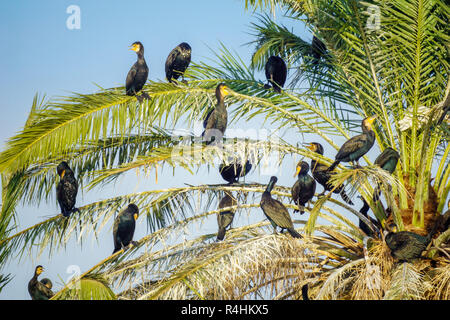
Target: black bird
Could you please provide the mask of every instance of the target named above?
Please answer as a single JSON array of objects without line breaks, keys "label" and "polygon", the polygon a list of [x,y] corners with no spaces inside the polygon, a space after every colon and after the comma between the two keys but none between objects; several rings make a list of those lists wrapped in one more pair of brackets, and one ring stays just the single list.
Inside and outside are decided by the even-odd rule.
[{"label": "black bird", "polygon": [[139,214],[139,209],[135,204],[131,203],[124,209],[119,213],[115,220],[113,230],[114,249],[113,254],[122,249],[127,247],[132,241],[135,229],[135,222]]},{"label": "black bird", "polygon": [[409,231],[392,232],[392,231],[385,234],[385,241],[388,247],[390,248],[392,256],[397,259],[401,262],[411,262],[412,260],[420,258],[422,253],[426,248],[430,242],[435,231],[430,232],[426,237]]},{"label": "black bird", "polygon": [[[391,174],[394,172],[400,157],[399,153],[391,147],[387,147],[375,160],[374,164],[385,170]],[[368,235],[372,237],[373,233],[369,227],[361,220],[359,220],[359,227]],[[365,199],[361,199],[363,200],[363,207],[359,210],[364,216],[369,218],[368,215],[369,206]],[[378,201],[381,190],[379,186],[377,186],[374,191],[373,198],[374,202]],[[373,224],[380,227],[380,225],[377,220],[370,218]]]},{"label": "black bird", "polygon": [[[126,94],[130,96],[136,95],[142,89],[146,82],[148,77],[149,69],[146,63],[144,56],[144,47],[141,42],[137,41],[139,42],[134,42],[131,46],[130,50],[135,51],[138,57],[136,63],[132,66],[127,75],[126,82]],[[143,98],[137,97],[140,103]],[[144,96],[148,97],[147,95]]]},{"label": "black bird", "polygon": [[[363,206],[360,210],[359,212],[371,221],[372,225],[376,226],[379,230],[381,227],[381,225],[378,221],[378,220],[368,216],[368,212],[370,208],[370,207],[366,201],[362,198],[363,202]],[[359,220],[359,227],[364,233],[370,237],[374,237],[375,235],[375,231],[370,228],[367,224],[360,219]]]},{"label": "black bird", "polygon": [[311,45],[311,49],[312,63],[313,65],[317,65],[319,62],[321,58],[321,57],[325,55],[327,50],[325,45],[320,39],[315,36],[314,35],[312,41]]},{"label": "black bird", "polygon": [[[217,213],[218,230],[217,239],[219,241],[223,240],[225,236],[226,230],[227,227],[230,226],[234,218],[235,213],[235,209],[231,210],[224,211]],[[219,209],[225,208],[228,207],[235,206],[237,202],[236,201],[228,192],[225,192],[225,196],[223,197],[219,203],[218,208]]]},{"label": "black bird", "polygon": [[46,278],[43,278],[40,282],[49,289],[52,289],[53,285],[50,279]]},{"label": "black bird", "polygon": [[61,209],[61,213],[62,213],[64,217],[69,217],[71,213],[75,211],[79,211],[75,206],[78,189],[78,183],[75,178],[73,172],[69,166],[68,166],[67,162],[63,161],[57,167],[57,172],[60,177],[60,180],[57,186],[56,190],[57,200]]},{"label": "black bird", "polygon": [[223,163],[219,166],[219,171],[223,179],[226,181],[230,184],[234,183],[238,181],[240,177],[244,177],[251,169],[252,165],[249,160],[247,160],[244,167],[242,166],[241,162],[237,161],[231,162],[231,163],[227,165]]},{"label": "black bird", "polygon": [[207,145],[221,141],[226,129],[227,125],[227,116],[228,118],[226,107],[224,101],[225,96],[229,94],[230,90],[224,83],[220,83],[216,88],[216,92],[217,104],[207,115],[203,123],[205,129],[202,136]]},{"label": "black bird", "polygon": [[374,163],[374,164],[387,171],[391,174],[394,172],[400,157],[399,153],[391,147],[387,147],[376,159]]},{"label": "black bird", "polygon": [[266,84],[264,88],[269,89],[271,85],[275,91],[280,93],[281,89],[284,85],[287,77],[287,68],[285,63],[283,59],[277,56],[270,56],[265,66],[265,74],[267,79],[270,84]]},{"label": "black bird", "polygon": [[372,130],[372,124],[378,116],[374,115],[375,116],[368,117],[363,120],[361,125],[363,133],[359,135],[353,137],[348,140],[342,145],[335,158],[335,162],[330,166],[328,170],[331,171],[341,162],[356,162],[357,166],[359,166],[358,162],[359,158],[363,156],[370,150],[373,145],[375,141],[375,134]]},{"label": "black bird", "polygon": [[[319,196],[321,196],[327,191],[331,191],[334,187],[329,181],[333,174],[337,174],[334,172],[330,172],[327,166],[317,161],[312,159],[311,162],[311,171],[314,178],[317,182],[323,186],[324,190]],[[340,194],[343,200],[348,204],[353,205],[353,203],[346,193],[343,184],[334,189],[333,193]],[[320,143],[312,142],[306,147],[312,151],[317,153],[323,155],[324,151],[323,147]]]},{"label": "black bird", "polygon": [[34,300],[49,300],[53,295],[51,288],[50,284],[50,288],[40,281],[38,279],[39,275],[44,271],[43,266],[39,265],[35,268],[35,272],[34,275],[28,284],[28,291],[33,301]]},{"label": "black bird", "polygon": [[277,177],[272,176],[269,183],[266,188],[261,198],[260,205],[262,209],[264,214],[271,223],[274,228],[275,233],[276,231],[276,226],[280,227],[282,230],[286,228],[293,238],[301,238],[301,236],[294,228],[292,220],[286,207],[279,201],[271,197],[271,192],[273,188],[277,181]]},{"label": "black bird", "polygon": [[299,161],[296,168],[296,172],[294,176],[297,176],[298,178],[291,189],[291,193],[293,201],[297,205],[299,209],[294,211],[295,212],[300,211],[300,215],[304,213],[304,207],[313,197],[315,192],[316,186],[316,181],[308,174],[309,166],[307,162],[303,161]]},{"label": "black bird", "polygon": [[184,73],[188,67],[190,63],[191,59],[191,48],[189,44],[185,42],[183,42],[180,44],[171,51],[166,60],[165,67],[165,71],[167,80],[172,83],[174,82],[173,79],[176,80],[181,76],[184,76]]}]

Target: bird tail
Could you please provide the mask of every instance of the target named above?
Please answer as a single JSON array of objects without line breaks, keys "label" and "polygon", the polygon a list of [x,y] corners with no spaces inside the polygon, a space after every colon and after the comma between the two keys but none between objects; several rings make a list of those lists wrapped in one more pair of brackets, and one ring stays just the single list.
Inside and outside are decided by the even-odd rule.
[{"label": "bird tail", "polygon": [[217,236],[217,240],[220,241],[222,241],[223,240],[225,236],[226,230],[225,228],[219,228]]},{"label": "bird tail", "polygon": [[337,160],[327,169],[327,172],[330,172],[334,170],[335,168],[340,162],[341,161]]},{"label": "bird tail", "polygon": [[287,229],[291,236],[295,238],[302,238],[302,237],[297,231],[292,228],[288,228],[290,229]]},{"label": "bird tail", "polygon": [[346,203],[350,205],[354,205],[354,204],[349,197],[345,192],[344,188],[343,187],[340,193],[341,197]]},{"label": "bird tail", "polygon": [[116,247],[115,247],[112,253],[112,255],[116,253],[118,251],[122,249],[119,247],[120,248]]}]

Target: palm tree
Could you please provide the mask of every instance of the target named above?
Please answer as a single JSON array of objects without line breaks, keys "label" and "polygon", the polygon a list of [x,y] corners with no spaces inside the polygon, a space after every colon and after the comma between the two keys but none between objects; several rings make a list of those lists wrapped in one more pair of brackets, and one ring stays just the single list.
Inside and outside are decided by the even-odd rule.
[{"label": "palm tree", "polygon": [[[20,232],[11,227],[19,203],[34,204],[50,198],[56,188],[55,168],[62,159],[68,159],[84,191],[96,190],[126,174],[142,171],[155,175],[163,167],[181,167],[189,171],[213,164],[215,160],[252,159],[253,163],[262,166],[266,155],[277,150],[280,166],[288,156],[295,155],[332,164],[334,151],[324,156],[280,139],[227,138],[220,147],[202,145],[194,134],[188,133],[180,137],[175,129],[180,122],[192,127],[195,121],[203,119],[214,100],[214,89],[223,81],[234,91],[227,97],[229,121],[240,124],[257,116],[281,129],[311,136],[337,151],[336,137],[347,139],[360,132],[359,123],[364,117],[377,114],[376,145],[381,151],[390,146],[399,152],[400,158],[393,176],[374,165],[366,154],[366,167],[349,169],[341,164],[331,182],[335,187],[344,184],[351,195],[360,194],[383,227],[395,222],[397,229],[428,234],[442,212],[450,189],[449,134],[446,122],[436,125],[448,93],[448,8],[439,0],[358,1],[354,0],[245,0],[245,8],[268,10],[253,26],[256,48],[251,63],[246,63],[223,45],[216,51],[217,66],[193,62],[185,74],[188,83],[148,82],[142,90],[151,98],[138,104],[135,97],[125,96],[123,87],[100,90],[93,94],[76,94],[56,100],[35,99],[24,129],[9,140],[6,148],[0,155],[0,171],[2,175],[2,211],[0,229],[0,261],[2,265],[10,258],[34,247],[60,249],[75,235],[82,239],[99,231],[128,202],[136,203],[151,232],[130,249],[118,251],[68,283],[54,298],[189,299],[300,299],[305,284],[312,299],[448,299],[450,290],[449,252],[445,250],[450,232],[443,230],[425,253],[431,259],[400,263],[393,259],[381,232],[370,238],[350,219],[355,216],[376,231],[377,227],[354,207],[328,194],[313,201],[313,208],[293,223],[305,237],[300,240],[281,234],[271,234],[269,224],[258,210],[265,184],[202,185],[178,187],[127,194],[84,205],[68,219],[57,215]],[[260,214],[260,221],[228,230],[225,241],[215,242],[216,234],[196,234],[188,238],[178,236],[185,230],[199,225],[209,216],[232,209]],[[255,76],[270,55],[283,56],[294,73],[290,87],[279,94],[264,88],[264,82]],[[304,24],[327,48],[320,60],[312,59],[312,44],[270,19],[278,6],[290,17]],[[290,201],[290,186],[276,186],[271,193],[293,211],[296,207]],[[217,210],[217,204],[225,192],[234,192],[238,205]],[[92,294],[73,293],[72,286],[78,283]],[[382,189],[383,201],[373,201],[374,187]]]}]

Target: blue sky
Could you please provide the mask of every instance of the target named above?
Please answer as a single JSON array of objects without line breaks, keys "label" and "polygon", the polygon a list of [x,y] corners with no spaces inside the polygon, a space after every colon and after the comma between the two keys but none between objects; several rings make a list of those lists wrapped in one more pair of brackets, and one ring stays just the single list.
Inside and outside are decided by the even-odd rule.
[{"label": "blue sky", "polygon": [[[249,32],[250,21],[256,21],[252,13],[244,10],[244,1],[197,0],[193,1],[136,1],[102,0],[70,1],[38,0],[0,1],[1,40],[0,61],[1,76],[0,81],[1,98],[0,137],[2,149],[6,140],[17,132],[25,122],[34,94],[38,92],[49,97],[67,95],[71,92],[90,93],[96,90],[95,82],[105,88],[123,85],[129,69],[136,59],[135,54],[127,49],[133,41],[141,41],[145,47],[145,57],[150,68],[149,80],[164,79],[164,62],[170,50],[183,41],[188,42],[193,49],[192,56],[193,61],[199,61],[212,56],[209,47],[218,49],[220,41],[237,52],[245,61],[249,61],[253,48],[243,45],[253,39]],[[55,289],[60,288],[59,284],[70,275],[66,272],[68,265],[79,265],[83,271],[109,255],[112,250],[112,237],[110,229],[105,228],[98,240],[86,241],[81,248],[74,238],[68,245],[67,249],[49,258],[45,253],[39,259],[34,254],[21,260],[14,260],[1,272],[14,274],[14,279],[0,294],[0,299],[30,299],[26,287],[37,264],[43,264],[46,270],[43,276],[53,279]],[[137,183],[125,179],[102,193],[83,193],[78,196],[76,205],[82,205],[112,195],[130,192],[130,188],[134,190],[158,189],[177,186],[186,182],[193,183],[224,183],[215,168],[203,168],[194,177],[184,172],[175,178],[168,169],[165,176],[156,187],[153,180],[140,179]],[[57,213],[59,209],[55,201],[37,206],[19,207],[19,230],[36,223]],[[66,10],[69,5],[78,5],[81,10],[81,30],[69,30],[66,26],[67,15]],[[293,185],[293,161],[279,175],[279,184]],[[292,27],[307,39],[311,39],[310,35],[305,33],[304,25],[294,25],[277,12],[276,20]],[[256,171],[247,177],[252,181],[266,183],[270,176],[259,176]],[[136,231],[135,240],[145,235],[147,231],[144,219]],[[215,220],[206,229],[201,232],[215,232]],[[262,213],[257,218],[262,219]]]}]

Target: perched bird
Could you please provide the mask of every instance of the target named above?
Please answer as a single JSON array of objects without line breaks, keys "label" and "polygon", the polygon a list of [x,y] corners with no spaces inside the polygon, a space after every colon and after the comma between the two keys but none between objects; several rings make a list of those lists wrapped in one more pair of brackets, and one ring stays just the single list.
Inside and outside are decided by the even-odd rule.
[{"label": "perched bird", "polygon": [[244,177],[251,169],[252,165],[249,160],[247,160],[244,167],[242,166],[241,162],[237,161],[235,161],[227,165],[223,162],[219,167],[219,171],[223,179],[227,181],[230,184],[234,183],[238,181],[240,177]]},{"label": "perched bird", "polygon": [[307,162],[303,161],[299,161],[296,168],[296,172],[294,176],[297,176],[298,178],[291,189],[291,193],[293,201],[297,205],[299,209],[294,211],[295,212],[300,211],[300,215],[304,213],[304,208],[305,204],[309,202],[313,197],[315,192],[316,186],[316,181],[308,174],[309,166]]},{"label": "perched bird", "polygon": [[[385,170],[391,174],[394,172],[400,157],[399,153],[391,147],[387,147],[375,160],[374,164]],[[369,227],[361,220],[359,220],[359,227],[368,235],[372,237],[373,233]],[[369,206],[367,202],[362,197],[363,207],[359,210],[364,216],[369,218],[368,215]],[[373,196],[373,200],[374,202],[378,201],[381,190],[378,184],[374,191]],[[370,218],[371,222],[376,226],[380,227],[378,220]]]},{"label": "perched bird", "polygon": [[183,76],[190,63],[191,59],[191,49],[190,45],[185,42],[183,42],[180,44],[171,51],[166,60],[165,67],[165,71],[167,80],[172,83],[176,80],[181,76]]},{"label": "perched bird", "polygon": [[260,206],[262,209],[264,214],[271,223],[274,228],[274,232],[276,232],[276,226],[280,227],[282,230],[286,228],[293,238],[301,238],[301,236],[294,228],[292,220],[286,207],[279,201],[271,197],[271,192],[273,188],[277,181],[277,177],[272,176],[269,183],[261,197]]},{"label": "perched bird", "polygon": [[115,220],[113,230],[114,249],[113,254],[122,249],[127,247],[132,241],[135,229],[135,222],[139,214],[139,209],[135,204],[131,203],[124,209],[119,213]]},{"label": "perched bird", "polygon": [[[359,212],[367,218],[369,219],[371,223],[379,229],[381,228],[381,224],[375,219],[369,216],[368,217],[368,212],[370,208],[370,207],[366,201],[362,198],[363,202],[363,206],[360,210]],[[367,236],[372,237],[376,234],[374,230],[373,230],[364,222],[360,219],[359,220],[359,227]]]},{"label": "perched bird", "polygon": [[391,174],[394,172],[400,157],[399,153],[394,149],[390,147],[387,147],[376,159],[374,163],[374,164],[387,171]]},{"label": "perched bird", "polygon": [[[217,213],[218,231],[217,238],[218,242],[224,239],[226,231],[226,228],[231,225],[232,222],[235,214],[235,209],[224,211]],[[228,207],[235,206],[237,202],[236,201],[228,192],[225,192],[225,196],[223,197],[219,203],[218,208],[219,209],[225,208]]]},{"label": "perched bird", "polygon": [[[132,66],[127,75],[126,82],[126,95],[131,96],[136,95],[143,87],[146,82],[148,77],[149,69],[146,63],[144,56],[144,47],[141,42],[137,41],[139,42],[134,42],[131,46],[130,50],[135,51],[138,57],[136,63]],[[142,97],[137,97],[140,103],[142,101]]]},{"label": "perched bird", "polygon": [[73,172],[69,166],[68,166],[67,162],[63,161],[57,167],[57,172],[60,178],[59,182],[56,189],[57,200],[61,209],[61,213],[62,213],[64,217],[69,217],[71,213],[75,211],[79,211],[75,206],[78,189],[78,183],[75,178]]},{"label": "perched bird", "polygon": [[43,278],[40,282],[49,289],[52,289],[53,284],[52,284],[51,280],[47,278]]},{"label": "perched bird", "polygon": [[353,137],[348,140],[342,145],[335,158],[335,162],[330,166],[328,170],[331,171],[341,162],[356,162],[357,166],[359,166],[358,162],[359,158],[363,156],[370,150],[373,145],[375,141],[375,134],[372,130],[372,124],[378,116],[374,115],[375,116],[368,117],[363,120],[361,125],[363,133],[359,135]]},{"label": "perched bird", "polygon": [[390,248],[392,256],[397,259],[401,262],[410,262],[415,259],[419,258],[430,242],[432,237],[433,232],[431,232],[425,237],[420,235],[413,232],[406,231],[394,232],[390,231],[385,236],[385,240],[388,247]]},{"label": "perched bird", "polygon": [[272,86],[275,91],[280,93],[281,89],[284,85],[287,77],[287,68],[285,63],[283,59],[277,56],[270,56],[265,66],[265,74],[267,79],[270,84],[266,84],[264,88],[268,89]]},{"label": "perched bird", "polygon": [[216,93],[217,103],[216,107],[211,110],[207,115],[203,123],[205,129],[202,136],[207,145],[221,141],[226,129],[228,116],[226,108],[224,101],[225,96],[229,94],[230,90],[224,83],[220,83],[216,88]]},{"label": "perched bird", "polygon": [[39,275],[44,271],[43,266],[39,265],[35,268],[35,272],[34,275],[28,284],[28,291],[33,301],[34,300],[46,300],[50,299],[53,295],[53,293],[51,289],[51,281],[48,280],[50,284],[50,288],[40,281],[38,279]]},{"label": "perched bird", "polygon": [[321,58],[321,57],[325,55],[327,50],[325,45],[320,39],[315,36],[314,35],[312,40],[311,47],[311,55],[313,59],[312,62],[313,65],[317,65],[319,62]]},{"label": "perched bird", "polygon": [[[324,190],[319,196],[321,196],[327,191],[331,191],[334,187],[329,181],[332,176],[337,173],[328,171],[328,166],[325,165],[313,159],[311,161],[311,171],[314,178],[317,182],[323,186]],[[334,189],[333,193],[340,194],[343,200],[348,204],[353,205],[353,203],[346,193],[343,184]],[[312,151],[322,155],[324,154],[324,150],[321,144],[316,142],[312,142],[306,147]]]}]

